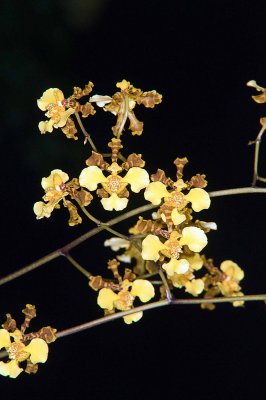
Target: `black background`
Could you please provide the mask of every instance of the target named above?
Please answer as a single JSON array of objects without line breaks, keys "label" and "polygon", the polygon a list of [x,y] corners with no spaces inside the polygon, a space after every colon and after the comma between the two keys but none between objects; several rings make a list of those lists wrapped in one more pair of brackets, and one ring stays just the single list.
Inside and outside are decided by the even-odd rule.
[{"label": "black background", "polygon": [[[247,144],[260,131],[259,118],[265,115],[265,105],[254,104],[250,96],[255,92],[246,86],[247,81],[254,78],[261,86],[266,85],[266,54],[265,1],[116,1],[99,0],[29,1],[3,1],[0,6],[1,58],[0,69],[1,85],[1,277],[65,244],[94,226],[87,224],[70,229],[66,223],[68,216],[65,210],[55,212],[50,219],[37,221],[32,211],[32,204],[42,198],[41,178],[48,175],[52,169],[59,168],[77,177],[89,153],[81,139],[77,142],[66,140],[62,132],[40,136],[37,123],[44,117],[35,102],[49,87],[59,87],[67,97],[74,86],[82,86],[90,80],[95,84],[95,94],[112,94],[115,90],[115,84],[124,78],[145,91],[154,89],[163,94],[163,103],[152,110],[142,108],[136,109],[136,115],[146,123],[142,137],[127,136],[127,152],[142,153],[150,173],[161,167],[174,176],[173,160],[178,156],[190,158],[186,177],[196,173],[206,173],[209,182],[208,191],[251,185],[252,176],[253,148]],[[115,399],[148,399],[157,397],[165,399],[225,399],[265,399],[265,305],[261,303],[247,303],[245,308],[237,309],[228,304],[221,305],[213,312],[202,311],[198,306],[171,307],[147,312],[139,323],[128,326],[119,320],[59,340],[51,346],[48,362],[40,367],[37,376],[22,374],[15,380],[1,377],[0,398]],[[25,303],[36,304],[38,316],[31,326],[36,329],[49,324],[60,330],[100,317],[103,313],[96,305],[96,295],[88,289],[86,279],[63,259],[58,259],[19,279],[0,288],[2,321],[7,311],[19,320]],[[242,286],[246,294],[265,293],[265,195],[256,194],[213,199],[211,208],[203,214],[204,219],[217,222],[219,231],[210,233],[206,255],[215,259],[217,266],[223,259],[233,259],[245,270],[246,276]],[[93,273],[104,270],[106,259],[112,257],[112,253],[102,249],[103,240],[109,235],[104,234],[78,247],[72,254]],[[100,110],[95,117],[85,121],[98,147],[105,151],[114,119]],[[261,175],[266,175],[265,148],[263,143],[260,167]],[[97,208],[99,217],[105,220],[114,216]]]}]

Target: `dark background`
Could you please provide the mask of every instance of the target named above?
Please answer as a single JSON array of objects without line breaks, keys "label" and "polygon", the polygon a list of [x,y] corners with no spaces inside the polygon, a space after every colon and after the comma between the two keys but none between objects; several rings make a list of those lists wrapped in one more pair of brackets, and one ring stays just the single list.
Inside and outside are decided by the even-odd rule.
[{"label": "dark background", "polygon": [[[253,148],[247,144],[260,131],[259,118],[265,115],[265,105],[256,105],[250,97],[255,91],[246,87],[246,82],[254,78],[262,87],[266,85],[266,54],[265,1],[123,1],[98,0],[30,1],[11,0],[2,2],[0,8],[1,54],[0,72],[1,84],[1,277],[65,244],[94,226],[87,224],[72,228],[67,226],[67,211],[54,212],[51,219],[36,221],[31,206],[43,196],[40,182],[52,169],[59,168],[77,177],[89,153],[80,139],[76,142],[67,140],[60,131],[40,136],[37,123],[44,118],[35,101],[50,87],[59,87],[67,97],[74,86],[82,86],[90,80],[95,84],[95,94],[112,94],[115,90],[115,84],[124,78],[143,90],[155,89],[163,95],[163,103],[152,110],[136,109],[136,115],[146,123],[142,137],[128,136],[128,152],[142,153],[151,173],[159,167],[174,175],[173,161],[177,156],[190,158],[186,177],[196,173],[206,173],[209,182],[208,191],[251,185],[252,176]],[[15,380],[1,377],[1,398],[116,399],[148,399],[157,397],[165,399],[225,399],[265,399],[265,305],[261,303],[247,303],[245,308],[237,309],[228,304],[221,305],[213,312],[202,311],[198,306],[171,307],[147,312],[139,323],[128,326],[119,320],[57,341],[50,349],[48,362],[40,367],[37,376],[22,374]],[[2,287],[0,291],[2,321],[7,311],[19,320],[25,303],[36,304],[38,316],[31,326],[36,329],[49,324],[60,330],[100,317],[103,313],[96,305],[96,294],[88,290],[86,279],[63,259],[58,259],[35,271]],[[246,276],[242,286],[246,294],[265,293],[265,194],[213,198],[211,209],[203,214],[205,219],[218,222],[218,231],[210,234],[206,255],[215,259],[217,266],[223,259],[233,259],[245,270]],[[112,257],[112,253],[102,249],[102,242],[108,235],[104,234],[78,247],[73,253],[79,262],[94,273],[104,270],[106,259]],[[100,110],[95,117],[85,121],[97,145],[104,151],[114,119]],[[266,176],[265,148],[263,143],[260,170]],[[99,209],[98,216],[104,220],[114,216]]]}]

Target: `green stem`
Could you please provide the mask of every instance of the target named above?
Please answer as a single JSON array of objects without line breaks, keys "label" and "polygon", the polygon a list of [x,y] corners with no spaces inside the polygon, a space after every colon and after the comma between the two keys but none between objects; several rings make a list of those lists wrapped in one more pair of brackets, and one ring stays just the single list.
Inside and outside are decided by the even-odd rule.
[{"label": "green stem", "polygon": [[103,229],[125,240],[128,240],[129,242],[129,237],[120,233],[117,231],[111,228],[110,228],[108,223],[104,223],[99,220],[90,214],[86,209],[81,203],[78,203],[84,214],[92,221],[96,223],[99,227],[103,227]]},{"label": "green stem", "polygon": [[83,133],[85,137],[85,144],[87,140],[88,141],[90,145],[95,152],[98,152],[96,147],[93,142],[90,135],[89,134],[85,129],[83,124],[78,113],[79,112],[75,112],[75,115],[81,130],[82,130]]},{"label": "green stem", "polygon": [[69,253],[63,253],[62,251],[62,255],[77,269],[85,276],[89,279],[93,275],[79,264]]},{"label": "green stem", "polygon": [[167,281],[167,278],[166,278],[162,269],[160,265],[159,270],[159,274],[163,283],[166,293],[166,296],[169,303],[171,303],[173,299],[173,297]]}]

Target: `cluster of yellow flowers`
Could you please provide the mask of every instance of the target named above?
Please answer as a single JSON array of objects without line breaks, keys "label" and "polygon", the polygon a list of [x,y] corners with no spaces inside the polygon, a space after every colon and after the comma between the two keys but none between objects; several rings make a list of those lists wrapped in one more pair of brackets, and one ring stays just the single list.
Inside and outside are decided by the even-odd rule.
[{"label": "cluster of yellow flowers", "polygon": [[56,330],[48,326],[35,333],[25,334],[25,331],[28,327],[30,322],[36,315],[35,305],[27,304],[25,309],[22,311],[25,315],[25,319],[20,329],[17,328],[16,321],[12,318],[10,314],[6,315],[7,319],[0,330],[0,349],[4,349],[9,360],[6,362],[0,361],[0,375],[16,378],[23,370],[27,373],[36,373],[38,369],[38,363],[43,363],[47,361],[48,353],[48,344],[56,340]]},{"label": "cluster of yellow flowers", "polygon": [[[91,94],[94,85],[90,82],[84,88],[74,87],[73,94],[66,99],[62,91],[56,88],[46,90],[37,103],[39,107],[49,119],[38,124],[41,133],[52,132],[54,128],[59,128],[71,139],[77,139],[77,129],[72,117],[75,116],[86,139],[85,144],[89,136],[82,124],[79,114],[84,118],[96,113],[93,103],[116,116],[117,120],[112,129],[113,136],[107,145],[111,150],[110,154],[99,152],[93,142],[89,139],[92,148],[92,152],[78,178],[70,180],[68,174],[59,169],[53,170],[48,178],[43,178],[41,184],[45,192],[43,200],[34,204],[34,211],[38,219],[51,216],[53,210],[60,207],[61,201],[70,213],[69,225],[73,226],[82,222],[77,206],[86,214],[92,216],[85,209],[91,202],[93,198],[92,192],[96,192],[104,209],[108,211],[121,211],[127,207],[129,194],[128,187],[136,194],[144,189],[144,199],[158,207],[151,220],[146,220],[141,217],[134,227],[129,231],[134,240],[130,243],[124,240],[122,247],[126,248],[125,253],[110,261],[108,265],[116,266],[116,273],[111,283],[98,276],[90,279],[90,287],[99,291],[98,304],[108,313],[118,310],[130,310],[136,297],[145,302],[151,299],[155,293],[149,281],[142,279],[142,275],[164,271],[170,289],[181,288],[194,296],[202,294],[206,297],[213,297],[219,294],[226,296],[241,295],[239,282],[243,277],[243,271],[231,261],[227,261],[221,265],[221,269],[210,268],[210,261],[200,254],[207,244],[207,234],[210,230],[217,229],[216,224],[199,220],[193,221],[193,213],[197,213],[210,207],[210,196],[205,190],[207,183],[204,175],[197,174],[187,181],[183,180],[183,170],[188,161],[187,158],[177,158],[174,162],[177,170],[175,179],[168,178],[163,170],[159,169],[151,177],[145,167],[145,163],[141,154],[133,153],[126,157],[122,154],[123,145],[121,139],[127,120],[129,120],[129,129],[133,135],[141,135],[143,130],[143,123],[136,118],[134,111],[136,104],[151,108],[161,102],[162,96],[154,90],[146,92],[136,88],[127,81],[123,80],[116,85],[119,90],[113,96],[101,95],[92,95],[85,104],[80,104],[80,99]],[[118,272],[119,261],[131,262],[133,257],[136,264],[130,274],[122,278]],[[118,250],[122,239],[113,237],[111,246]],[[141,316],[132,314],[124,318],[127,323],[138,320]],[[120,244],[113,245],[118,240]]]}]

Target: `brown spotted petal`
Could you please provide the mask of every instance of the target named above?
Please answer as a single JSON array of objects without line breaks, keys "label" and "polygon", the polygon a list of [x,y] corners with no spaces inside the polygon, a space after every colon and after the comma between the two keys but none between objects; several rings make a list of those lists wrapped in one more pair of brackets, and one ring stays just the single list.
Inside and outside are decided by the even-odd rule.
[{"label": "brown spotted petal", "polygon": [[90,102],[87,102],[83,105],[79,105],[79,107],[77,111],[81,112],[83,118],[85,118],[89,116],[89,115],[93,115],[97,112],[96,111],[93,106]]},{"label": "brown spotted petal", "polygon": [[86,160],[86,164],[89,166],[97,166],[103,170],[107,168],[109,165],[106,161],[105,163],[103,156],[99,153],[92,151],[92,155]]},{"label": "brown spotted petal", "polygon": [[51,327],[51,326],[41,328],[38,332],[38,337],[44,340],[47,344],[54,342],[57,338],[56,339],[56,334],[57,330],[56,329]]},{"label": "brown spotted petal", "polygon": [[166,177],[164,170],[158,169],[156,173],[151,175],[151,180],[154,182],[158,182],[158,181],[163,183],[164,185],[168,186],[173,187],[174,183],[175,182],[171,179]]},{"label": "brown spotted petal", "polygon": [[94,86],[92,82],[89,82],[89,83],[85,85],[84,89],[82,89],[79,87],[74,87],[73,90],[73,94],[70,98],[79,99],[90,94],[93,89],[93,85]]},{"label": "brown spotted petal", "polygon": [[16,321],[12,318],[10,314],[6,314],[7,319],[6,320],[2,325],[3,328],[9,332],[13,332],[15,331],[17,327],[16,326]]},{"label": "brown spotted petal", "polygon": [[29,374],[33,374],[37,373],[38,369],[38,365],[37,363],[35,364],[32,363],[28,357],[27,362],[27,364],[25,369],[24,371]]},{"label": "brown spotted petal", "polygon": [[176,164],[177,172],[177,176],[178,178],[182,178],[183,174],[183,170],[185,165],[188,163],[188,159],[185,157],[181,158],[176,158],[174,162],[175,166]]},{"label": "brown spotted petal", "polygon": [[127,170],[133,167],[138,167],[143,168],[145,165],[145,161],[141,159],[141,154],[132,153],[134,154],[130,154],[127,158],[127,161],[122,164],[122,168]]},{"label": "brown spotted petal", "polygon": [[76,197],[78,201],[79,202],[84,206],[88,206],[91,202],[93,198],[93,195],[92,197],[91,193],[84,189],[81,189],[81,190],[77,192],[77,197]]},{"label": "brown spotted petal", "polygon": [[151,91],[145,92],[143,92],[138,98],[137,96],[136,102],[139,104],[141,104],[148,108],[153,108],[156,104],[160,104],[162,101],[162,95],[158,93],[154,90]]},{"label": "brown spotted petal", "polygon": [[73,203],[67,200],[66,200],[64,204],[65,207],[67,207],[70,214],[70,217],[68,221],[69,226],[74,226],[78,224],[82,223],[82,219],[78,213],[77,208]]},{"label": "brown spotted petal", "polygon": [[130,122],[129,130],[130,129],[132,133],[132,135],[141,135],[143,130],[143,122],[139,121],[136,117],[133,111],[129,111],[128,113],[128,117]]},{"label": "brown spotted petal", "polygon": [[65,126],[61,128],[62,132],[65,134],[68,139],[72,139],[77,140],[78,138],[78,137],[74,135],[78,132],[77,131],[74,121],[70,118],[68,118]]},{"label": "brown spotted petal", "polygon": [[190,187],[201,188],[203,188],[207,186],[207,180],[205,179],[206,175],[202,174],[197,174],[191,178],[189,182],[188,182]]},{"label": "brown spotted petal", "polygon": [[21,332],[24,333],[26,329],[27,327],[28,329],[31,320],[36,317],[36,311],[35,306],[30,304],[26,304],[26,308],[22,310],[22,312],[25,316],[24,322],[22,323],[21,328]]}]

